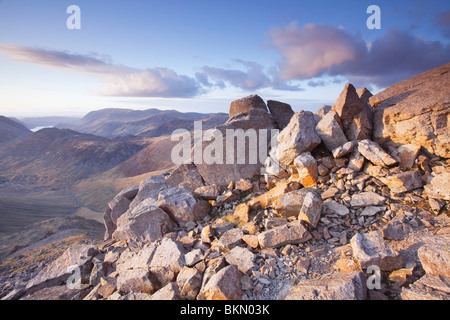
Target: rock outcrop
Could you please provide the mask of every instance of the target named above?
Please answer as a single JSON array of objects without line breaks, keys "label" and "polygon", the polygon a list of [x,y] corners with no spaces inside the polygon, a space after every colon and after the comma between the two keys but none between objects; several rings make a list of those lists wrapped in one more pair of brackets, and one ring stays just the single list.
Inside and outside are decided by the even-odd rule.
[{"label": "rock outcrop", "polygon": [[277,156],[278,161],[287,166],[291,165],[293,162],[301,153],[311,151],[320,144],[321,140],[316,131],[313,113],[306,111],[300,111],[292,117],[287,127],[281,131],[278,137]]},{"label": "rock outcrop", "polygon": [[290,105],[282,102],[272,100],[268,100],[270,101],[267,101],[267,106],[278,129],[283,130],[289,123],[294,113]]},{"label": "rock outcrop", "polygon": [[[233,102],[230,108],[230,118],[226,123],[215,128],[215,136],[210,139],[213,141],[203,141],[194,145],[194,158],[196,150],[200,150],[203,157],[199,162],[195,163],[199,173],[202,177],[207,185],[218,184],[216,185],[226,186],[232,181],[237,181],[241,179],[253,178],[260,170],[263,166],[269,150],[269,146],[271,139],[272,129],[275,129],[274,123],[263,101],[254,96],[250,96],[242,102],[240,99],[238,104]],[[261,104],[250,104],[247,100],[251,101],[256,100],[262,102]],[[236,108],[235,103],[240,106],[245,102],[246,108]],[[263,157],[259,156],[263,153]]]},{"label": "rock outcrop", "polygon": [[352,84],[347,84],[343,91],[341,93],[331,110],[337,113],[342,123],[345,135],[349,141],[357,140],[370,139],[372,135],[372,124],[371,117],[372,119],[371,110],[366,105],[365,101],[360,98],[356,90]]},{"label": "rock outcrop", "polygon": [[[63,285],[69,279],[68,264],[75,265],[81,270],[80,283],[90,290],[85,299],[133,300],[142,299],[226,300],[299,299],[323,300],[408,299],[450,299],[448,255],[450,227],[448,213],[448,183],[449,161],[439,156],[431,156],[427,149],[394,144],[385,140],[371,141],[372,132],[381,132],[376,117],[373,126],[369,101],[379,101],[365,89],[357,90],[348,84],[330,111],[323,108],[321,115],[305,111],[295,113],[278,136],[278,143],[265,158],[279,162],[280,170],[260,172],[265,161],[254,164],[183,164],[171,173],[154,176],[122,191],[109,204],[105,214],[106,238],[94,248],[74,246],[24,285],[20,284],[4,298],[33,297],[43,290]],[[280,126],[290,112],[286,105],[270,102],[268,113],[262,98],[251,96],[231,104],[229,121],[216,129],[224,133],[229,129],[259,129],[270,130]],[[443,137],[429,137],[435,145],[431,151],[441,150]],[[380,101],[378,108],[390,109]],[[271,141],[267,134],[264,143]],[[60,296],[67,293],[58,289]],[[208,151],[206,144],[200,149]]]},{"label": "rock outcrop", "polygon": [[429,153],[450,159],[450,135],[448,122],[450,110],[450,97],[448,90],[450,83],[450,63],[441,66],[396,84],[370,98],[370,102],[374,109],[374,140],[384,146],[391,146],[398,147],[405,144],[415,144],[421,146]]}]

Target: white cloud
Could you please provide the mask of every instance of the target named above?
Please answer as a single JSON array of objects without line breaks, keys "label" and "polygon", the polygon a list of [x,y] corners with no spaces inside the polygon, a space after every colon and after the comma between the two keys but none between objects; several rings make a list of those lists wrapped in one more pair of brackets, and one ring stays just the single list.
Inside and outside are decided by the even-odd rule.
[{"label": "white cloud", "polygon": [[[336,76],[344,76],[351,82],[356,82],[360,86],[369,86],[373,84],[379,87],[385,87],[425,71],[447,63],[450,56],[450,45],[437,41],[431,41],[423,37],[415,36],[407,31],[403,31],[398,28],[390,28],[384,35],[367,44],[359,35],[352,34],[342,28],[330,25],[314,24],[307,24],[300,28],[295,24],[290,24],[289,26],[270,30],[268,34],[274,47],[280,53],[282,60],[278,63],[279,75],[284,80],[300,80],[309,79],[325,75]],[[315,81],[309,84],[316,85]]]},{"label": "white cloud", "polygon": [[0,44],[0,51],[6,54],[16,61],[31,63],[78,72],[91,74],[96,77],[104,84],[104,88],[96,93],[102,95],[111,96],[144,97],[162,97],[166,98],[171,97],[192,97],[200,93],[200,88],[195,79],[184,75],[179,75],[175,71],[165,68],[150,68],[142,70],[121,65],[113,64],[108,56],[101,56],[97,54],[93,54],[85,55],[72,53],[65,51],[49,50],[37,48],[32,48],[10,44]]},{"label": "white cloud", "polygon": [[343,29],[328,25],[314,24],[307,24],[301,28],[293,23],[285,28],[279,28],[270,30],[268,34],[274,47],[280,52],[283,60],[278,64],[280,71],[280,77],[287,80],[298,79],[306,79],[318,76],[327,71],[333,66],[354,59],[359,46],[364,43],[361,39],[351,36],[348,32]]}]

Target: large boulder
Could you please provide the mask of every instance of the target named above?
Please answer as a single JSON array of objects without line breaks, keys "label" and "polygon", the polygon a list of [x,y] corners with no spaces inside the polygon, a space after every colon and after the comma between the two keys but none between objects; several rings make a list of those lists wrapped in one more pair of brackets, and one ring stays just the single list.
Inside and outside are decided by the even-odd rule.
[{"label": "large boulder", "polygon": [[250,113],[250,110],[254,109],[254,108],[263,110],[267,112],[267,108],[265,103],[262,98],[257,95],[250,95],[250,96],[242,98],[243,99],[236,100],[231,103],[229,113],[229,117],[231,118],[237,115],[242,114],[246,115]]},{"label": "large boulder", "polygon": [[313,238],[308,231],[303,225],[300,220],[296,220],[287,224],[267,230],[267,231],[262,232],[258,235],[258,239],[259,243],[262,248],[277,248],[287,244],[297,244],[305,242]]},{"label": "large boulder", "polygon": [[[27,283],[26,287],[27,293],[32,293],[47,287],[60,285],[67,281],[71,284],[75,285],[77,284],[88,283],[91,269],[92,270],[93,265],[92,258],[99,254],[99,251],[89,245],[83,244],[75,244],[77,245],[72,245],[58,258],[46,266],[34,277]],[[73,277],[73,281],[68,281],[69,277]]]},{"label": "large boulder", "polygon": [[105,235],[104,239],[106,240],[111,239],[112,235],[117,227],[117,222],[118,218],[124,214],[128,209],[130,204],[130,200],[125,197],[116,198],[109,202],[107,210],[104,214],[103,219],[105,227]]},{"label": "large boulder", "polygon": [[300,111],[294,115],[286,128],[282,130],[278,136],[278,143],[276,155],[278,159],[274,159],[287,166],[291,165],[296,157],[297,157],[304,152],[311,151],[320,144],[321,140],[316,131],[316,124],[313,113],[308,111]]},{"label": "large boulder", "polygon": [[349,141],[355,140],[370,139],[372,135],[372,127],[371,116],[365,103],[359,96],[355,88],[352,84],[347,84],[336,101],[331,110],[335,111],[339,117],[342,123],[345,135]]},{"label": "large boulder", "polygon": [[202,153],[202,161],[195,162],[198,172],[204,180],[206,185],[216,184],[223,187],[228,186],[230,182],[234,182],[243,179],[249,179],[260,173],[268,154],[268,146],[271,140],[272,132],[275,128],[273,121],[268,112],[260,108],[251,108],[248,114],[239,114],[228,120],[225,124],[218,126],[212,131],[213,137],[209,140],[205,138],[203,141],[195,143],[193,151],[195,161],[196,157],[195,152]]},{"label": "large boulder", "polygon": [[421,278],[417,281],[407,287],[402,288],[401,296],[402,300],[450,300],[450,286],[444,277],[427,274]]},{"label": "large boulder", "polygon": [[324,143],[328,150],[332,151],[338,147],[345,144],[348,141],[344,133],[341,121],[338,115],[335,111],[331,111],[324,115],[318,123],[316,127],[317,133]]},{"label": "large boulder", "polygon": [[303,207],[304,202],[306,196],[313,198],[313,202],[317,202],[321,203],[321,197],[317,194],[313,188],[302,188],[304,189],[295,190],[290,192],[284,193],[272,200],[271,206],[276,212],[280,217],[286,218],[294,216],[298,216]]},{"label": "large boulder", "polygon": [[154,205],[154,199],[146,199],[134,208],[129,210],[117,220],[117,228],[113,234],[112,237],[119,240],[128,240],[144,242],[152,242],[164,236],[168,232],[174,229],[175,226],[166,212]]},{"label": "large boulder", "polygon": [[433,237],[418,250],[418,256],[423,268],[427,274],[446,277],[450,277],[450,250],[449,246],[450,242],[450,235],[440,235]]},{"label": "large boulder", "polygon": [[424,188],[427,194],[430,198],[440,199],[443,200],[450,201],[450,189],[448,186],[448,184],[450,180],[450,172],[442,172],[433,177],[430,181]]},{"label": "large boulder", "polygon": [[195,165],[191,163],[187,164],[181,164],[174,169],[169,176],[165,180],[167,186],[172,187],[177,187],[193,191],[197,190],[196,189],[204,186],[204,182]]},{"label": "large boulder", "polygon": [[117,278],[117,289],[121,292],[126,293],[137,292],[151,294],[160,288],[155,278],[151,276],[148,270],[142,269],[133,269],[131,270],[126,270],[120,273]]},{"label": "large boulder", "polygon": [[450,159],[450,133],[448,123],[450,111],[450,97],[449,93],[450,81],[450,63],[438,67],[398,83],[377,94],[370,98],[371,105],[375,108],[374,117],[374,139],[383,146],[393,146],[397,147],[403,144],[415,144],[421,146],[430,153]]},{"label": "large boulder", "polygon": [[210,204],[206,201],[201,199],[191,191],[184,189],[172,187],[168,187],[161,190],[158,197],[158,201],[154,204],[161,208],[170,215],[171,218],[176,222],[181,224],[202,219],[208,214],[211,208]]},{"label": "large boulder", "polygon": [[222,269],[212,276],[202,289],[198,297],[199,300],[240,300],[243,294],[241,286],[241,282],[242,274],[235,265],[230,265]]},{"label": "large boulder", "polygon": [[382,149],[376,142],[366,139],[365,139],[358,142],[358,150],[366,159],[370,161],[376,165],[384,167],[385,166],[390,166],[394,165],[398,163],[398,161]]},{"label": "large boulder", "polygon": [[294,114],[294,112],[289,104],[272,100],[268,100],[267,103],[268,109],[269,109],[273,119],[278,129],[283,130],[289,123],[291,119]]},{"label": "large boulder", "polygon": [[402,268],[404,263],[402,256],[391,248],[383,239],[383,235],[381,231],[373,231],[365,234],[361,234],[357,233],[351,240],[351,244],[354,258],[362,269],[366,269],[373,265],[377,266],[384,271],[391,271]]},{"label": "large boulder", "polygon": [[335,272],[324,275],[318,278],[311,279],[300,281],[290,292],[286,298],[286,300],[365,300],[367,288],[366,285],[366,278],[362,272],[357,271],[349,274],[346,274]]},{"label": "large boulder", "polygon": [[167,187],[165,180],[165,175],[155,175],[143,180],[139,185],[139,188],[137,193],[130,205],[130,209],[132,209],[143,201],[147,199],[152,199],[156,202],[158,200],[158,196],[161,189]]},{"label": "large boulder", "polygon": [[139,190],[139,185],[134,185],[126,188],[121,191],[115,196],[113,200],[108,203],[108,207],[105,212],[103,218],[104,224],[106,229],[104,239],[107,240],[111,239],[112,235],[117,227],[117,222],[118,218],[126,212],[129,208],[131,202],[136,196]]}]

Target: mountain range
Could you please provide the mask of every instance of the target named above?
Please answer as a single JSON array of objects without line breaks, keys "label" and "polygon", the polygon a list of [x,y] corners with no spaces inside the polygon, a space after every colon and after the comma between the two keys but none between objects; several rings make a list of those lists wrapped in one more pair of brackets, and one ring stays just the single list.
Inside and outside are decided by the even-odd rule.
[{"label": "mountain range", "polygon": [[0,145],[4,143],[25,137],[32,132],[26,127],[24,125],[4,116],[0,116]]},{"label": "mountain range", "polygon": [[[3,221],[0,233],[1,238],[18,231],[24,226],[51,218],[75,215],[94,220],[100,221],[107,204],[120,189],[150,175],[172,169],[174,164],[170,161],[171,146],[176,142],[171,141],[170,135],[174,130],[182,128],[192,131],[194,121],[202,121],[203,128],[212,128],[228,120],[228,115],[218,113],[214,114],[184,113],[173,110],[158,110],[104,109],[91,112],[82,118],[52,117],[15,119],[0,116],[0,211]],[[33,132],[29,129],[46,126],[50,127]]]},{"label": "mountain range", "polygon": [[84,133],[92,134],[104,137],[111,138],[131,136],[146,137],[154,137],[171,134],[175,130],[181,128],[189,130],[193,130],[194,121],[203,121],[206,129],[211,128],[223,123],[228,120],[228,115],[221,113],[210,114],[194,113],[184,113],[173,110],[166,110],[162,111],[158,109],[137,110],[109,108],[91,112],[75,123],[68,125],[59,125],[56,127],[75,130]]}]

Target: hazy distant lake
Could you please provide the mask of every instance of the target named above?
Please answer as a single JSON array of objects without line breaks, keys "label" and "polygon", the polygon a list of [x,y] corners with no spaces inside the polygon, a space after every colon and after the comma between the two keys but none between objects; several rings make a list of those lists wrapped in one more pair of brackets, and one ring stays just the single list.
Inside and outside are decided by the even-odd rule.
[{"label": "hazy distant lake", "polygon": [[36,132],[42,129],[47,128],[52,128],[55,126],[40,126],[36,127],[32,129],[29,129],[33,132]]}]

